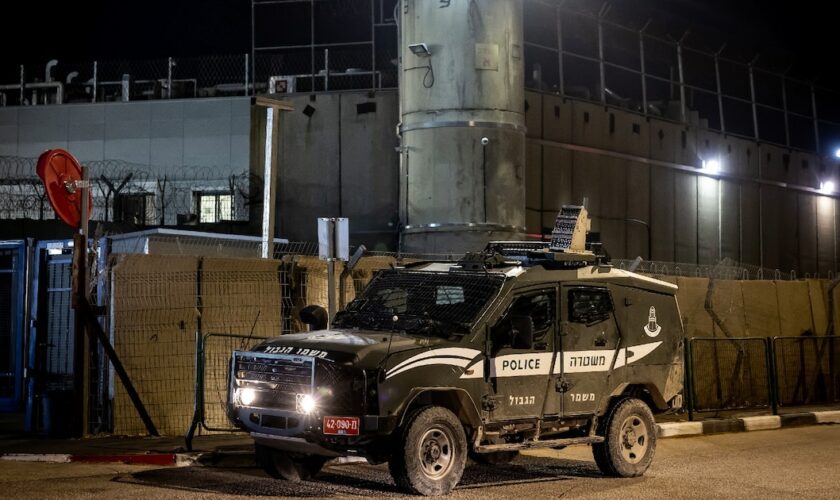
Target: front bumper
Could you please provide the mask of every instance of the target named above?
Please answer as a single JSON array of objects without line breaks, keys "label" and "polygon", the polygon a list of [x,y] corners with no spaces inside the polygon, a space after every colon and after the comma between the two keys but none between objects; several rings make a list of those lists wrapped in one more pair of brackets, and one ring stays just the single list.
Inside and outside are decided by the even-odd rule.
[{"label": "front bumper", "polygon": [[284,451],[331,456],[367,456],[370,450],[378,445],[386,437],[392,433],[396,425],[396,418],[367,415],[360,417],[360,431],[358,435],[342,435],[324,434],[322,427],[323,416],[319,415],[307,415],[286,410],[249,407],[234,407],[231,414],[235,423],[244,430],[250,433],[257,443]]}]

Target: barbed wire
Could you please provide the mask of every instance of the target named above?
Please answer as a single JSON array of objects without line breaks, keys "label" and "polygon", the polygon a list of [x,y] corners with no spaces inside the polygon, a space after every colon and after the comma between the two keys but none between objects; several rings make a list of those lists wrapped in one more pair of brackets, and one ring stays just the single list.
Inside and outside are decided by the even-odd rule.
[{"label": "barbed wire", "polygon": [[[231,196],[231,220],[247,220],[248,205],[254,203],[262,188],[261,180],[250,173],[247,168],[239,170],[221,166],[182,165],[167,167],[151,166],[119,160],[108,159],[83,162],[89,169],[93,202],[92,219],[100,221],[124,220],[142,225],[175,223],[180,215],[198,215],[196,196],[206,193]],[[37,159],[12,156],[0,156],[0,219],[24,219],[47,220],[55,218],[42,182],[36,174]]]}]

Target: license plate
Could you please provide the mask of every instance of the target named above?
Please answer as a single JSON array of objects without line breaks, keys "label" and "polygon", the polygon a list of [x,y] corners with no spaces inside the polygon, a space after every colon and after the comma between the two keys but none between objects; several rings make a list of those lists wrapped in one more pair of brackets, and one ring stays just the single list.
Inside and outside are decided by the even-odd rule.
[{"label": "license plate", "polygon": [[359,417],[345,417],[325,416],[323,419],[323,434],[340,435],[359,435]]}]

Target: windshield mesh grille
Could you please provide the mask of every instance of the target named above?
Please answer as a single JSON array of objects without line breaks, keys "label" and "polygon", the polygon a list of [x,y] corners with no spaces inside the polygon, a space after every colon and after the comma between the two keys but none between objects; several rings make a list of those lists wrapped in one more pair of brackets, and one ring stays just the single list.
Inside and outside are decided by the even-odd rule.
[{"label": "windshield mesh grille", "polygon": [[453,273],[393,270],[382,272],[375,277],[361,295],[348,305],[347,310],[336,319],[337,326],[350,327],[401,329],[409,330],[427,328],[431,325],[449,327],[455,330],[466,330],[473,323],[499,290],[504,280],[504,276],[495,274]]}]

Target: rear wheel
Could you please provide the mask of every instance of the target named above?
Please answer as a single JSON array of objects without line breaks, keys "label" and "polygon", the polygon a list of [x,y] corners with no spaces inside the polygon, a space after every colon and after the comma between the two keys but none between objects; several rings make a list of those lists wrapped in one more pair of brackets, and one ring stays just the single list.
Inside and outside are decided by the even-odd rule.
[{"label": "rear wheel", "polygon": [[445,495],[451,491],[459,482],[465,466],[467,454],[466,436],[462,424],[452,412],[445,408],[432,406],[424,408],[416,412],[407,420],[389,462],[389,469],[398,487],[407,491],[427,496]]},{"label": "rear wheel", "polygon": [[294,482],[309,480],[319,472],[328,459],[327,457],[283,452],[257,443],[255,449],[258,463],[268,475],[274,478]]},{"label": "rear wheel", "polygon": [[651,409],[639,399],[627,398],[616,403],[600,423],[598,433],[605,438],[605,442],[593,444],[593,455],[600,470],[606,475],[621,477],[632,477],[641,476],[649,467],[653,459],[656,443],[656,428]]}]

